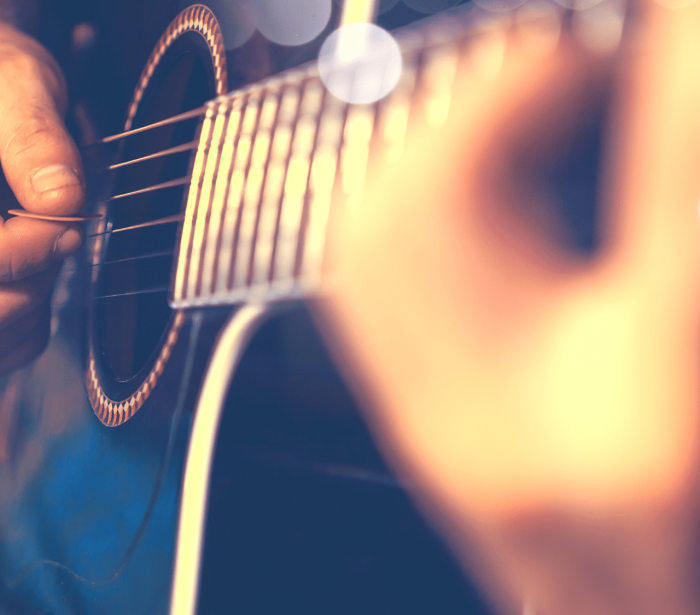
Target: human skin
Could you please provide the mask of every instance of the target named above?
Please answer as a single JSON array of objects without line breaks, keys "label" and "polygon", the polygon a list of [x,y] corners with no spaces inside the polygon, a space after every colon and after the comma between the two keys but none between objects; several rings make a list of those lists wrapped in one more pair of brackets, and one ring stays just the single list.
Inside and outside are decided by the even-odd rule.
[{"label": "human skin", "polygon": [[[420,120],[412,127],[401,159],[394,164],[373,158],[361,209],[338,219],[329,245],[333,292],[317,309],[338,361],[358,395],[376,440],[415,498],[464,563],[482,582],[493,602],[503,613],[520,613],[526,601],[537,615],[690,615],[700,611],[697,587],[700,514],[698,499],[700,332],[700,171],[700,3],[674,10],[650,2],[636,4],[630,28],[616,56],[607,58],[583,50],[571,36],[563,36],[556,48],[538,43],[539,33],[509,30],[476,43],[459,68],[448,120],[437,128]],[[584,257],[564,248],[538,172],[601,96],[609,102],[599,194],[601,245],[594,255]],[[498,76],[481,74],[476,57],[504,53]]]},{"label": "human skin", "polygon": [[0,269],[0,374],[9,372],[35,358],[44,348],[48,340],[50,319],[49,298],[63,258],[75,252],[83,244],[84,232],[82,226],[7,216],[7,210],[20,206],[30,212],[55,215],[70,215],[79,212],[85,200],[84,178],[79,153],[63,122],[68,102],[66,85],[60,69],[54,59],[38,42],[16,29],[13,24],[0,21],[0,162],[4,178],[0,183]]}]

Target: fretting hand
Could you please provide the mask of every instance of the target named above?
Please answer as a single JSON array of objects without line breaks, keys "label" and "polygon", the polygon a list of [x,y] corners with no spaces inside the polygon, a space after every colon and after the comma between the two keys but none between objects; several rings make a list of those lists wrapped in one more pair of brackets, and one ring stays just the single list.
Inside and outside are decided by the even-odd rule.
[{"label": "fretting hand", "polygon": [[[460,67],[449,118],[442,127],[416,126],[409,136],[402,159],[392,166],[374,160],[361,211],[338,222],[331,255],[336,293],[322,313],[334,323],[338,354],[367,409],[366,416],[381,446],[426,511],[506,613],[519,613],[526,595],[541,615],[690,615],[700,610],[696,579],[698,573],[699,483],[700,334],[700,3],[675,11],[650,3],[636,6],[633,29],[614,58],[595,57],[564,37],[554,51],[537,31],[498,33],[477,44]],[[563,249],[548,201],[547,166],[600,100],[608,100],[598,212],[601,246],[591,258]],[[487,78],[478,70],[487,54],[503,59],[498,77]]]},{"label": "fretting hand", "polygon": [[84,231],[77,225],[8,217],[5,212],[19,205],[30,212],[55,215],[69,215],[80,211],[85,197],[83,173],[78,151],[63,123],[68,101],[65,82],[56,61],[39,43],[8,25],[0,22],[0,162],[6,182],[0,178],[0,230],[0,374],[22,365],[40,353],[47,341],[49,330],[49,297],[63,258],[75,252],[83,243]]}]

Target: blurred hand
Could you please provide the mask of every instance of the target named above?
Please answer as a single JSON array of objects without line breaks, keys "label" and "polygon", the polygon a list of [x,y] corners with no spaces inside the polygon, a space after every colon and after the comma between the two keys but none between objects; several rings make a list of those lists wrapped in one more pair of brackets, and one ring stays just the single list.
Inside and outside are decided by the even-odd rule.
[{"label": "blurred hand", "polygon": [[57,63],[39,43],[0,21],[0,160],[5,182],[0,178],[0,217],[0,374],[28,362],[43,350],[49,335],[49,297],[63,258],[75,252],[83,243],[84,233],[81,226],[6,216],[7,209],[20,207],[32,212],[55,215],[75,214],[82,208],[85,196],[83,173],[78,151],[63,123],[68,101],[65,82]]},{"label": "blurred hand", "polygon": [[[383,449],[425,510],[465,561],[482,579],[504,612],[519,613],[527,596],[538,615],[689,615],[700,611],[697,587],[699,510],[700,308],[700,4],[674,10],[638,4],[632,32],[614,59],[594,56],[564,37],[555,49],[538,43],[538,32],[504,32],[475,45],[461,64],[449,116],[444,126],[414,125],[399,163],[369,162],[371,171],[360,213],[340,219],[330,245],[336,292],[321,313],[332,322],[339,358],[367,409],[367,419]],[[601,101],[609,101],[598,212],[602,245],[591,258],[563,248],[544,172]],[[504,57],[497,77],[484,76],[475,57]]]}]

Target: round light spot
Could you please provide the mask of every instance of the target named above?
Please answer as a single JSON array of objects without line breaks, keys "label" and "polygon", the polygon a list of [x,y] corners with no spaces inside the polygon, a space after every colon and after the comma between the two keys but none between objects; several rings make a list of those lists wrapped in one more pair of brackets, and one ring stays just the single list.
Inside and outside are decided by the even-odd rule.
[{"label": "round light spot", "polygon": [[90,23],[84,22],[76,25],[72,31],[72,42],[74,50],[81,52],[90,49],[95,43],[97,39],[97,31],[94,25]]},{"label": "round light spot", "polygon": [[[380,0],[378,10],[378,14],[384,14],[390,10],[400,2],[400,0]],[[332,0],[335,4],[341,7],[343,6],[343,0]]]},{"label": "round light spot", "polygon": [[345,26],[333,32],[322,45],[319,55],[318,66],[321,79],[333,95],[344,101],[357,104],[365,104],[374,102],[386,96],[396,85],[400,77],[402,68],[402,59],[401,52],[394,38],[385,30],[373,24],[358,23]]},{"label": "round light spot", "polygon": [[558,6],[544,0],[530,0],[517,10],[515,21],[520,42],[532,51],[538,51],[542,53],[551,53],[556,47],[559,41],[561,32],[561,15],[562,9]]},{"label": "round light spot", "polygon": [[555,0],[559,5],[567,9],[579,11],[580,10],[585,10],[589,9],[598,4],[602,0]]},{"label": "round light spot", "polygon": [[621,40],[624,23],[624,5],[618,0],[604,0],[588,10],[575,12],[572,21],[572,28],[579,41],[593,52],[603,55],[612,54],[618,47]]},{"label": "round light spot", "polygon": [[505,13],[515,9],[524,4],[525,0],[474,0],[474,3],[485,10],[496,13]]},{"label": "round light spot", "polygon": [[293,46],[301,45],[310,42],[322,33],[330,19],[332,4],[331,0],[248,0],[249,6],[255,17],[258,30],[269,40],[280,45]]},{"label": "round light spot", "polygon": [[403,0],[406,5],[419,12],[427,14],[433,14],[447,9],[459,4],[462,0]]}]

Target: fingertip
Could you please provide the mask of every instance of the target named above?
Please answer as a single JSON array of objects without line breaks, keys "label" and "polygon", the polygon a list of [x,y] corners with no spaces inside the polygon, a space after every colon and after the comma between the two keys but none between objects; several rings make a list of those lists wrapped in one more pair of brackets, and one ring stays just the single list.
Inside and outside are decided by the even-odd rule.
[{"label": "fingertip", "polygon": [[61,164],[52,164],[37,169],[30,175],[30,182],[32,190],[32,210],[36,213],[43,213],[55,215],[68,215],[77,213],[83,207],[85,199],[84,185],[78,171],[69,165]]},{"label": "fingertip", "polygon": [[54,250],[55,257],[60,258],[64,258],[76,252],[83,245],[85,237],[85,232],[82,226],[78,225],[69,226],[57,239]]}]

